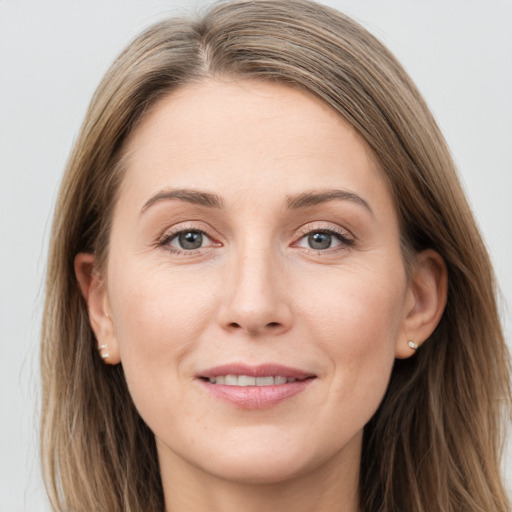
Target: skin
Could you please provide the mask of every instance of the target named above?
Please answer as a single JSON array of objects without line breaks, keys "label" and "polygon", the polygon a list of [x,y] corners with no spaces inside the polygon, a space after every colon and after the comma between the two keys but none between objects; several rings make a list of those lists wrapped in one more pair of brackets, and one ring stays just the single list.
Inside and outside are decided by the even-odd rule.
[{"label": "skin", "polygon": [[[431,250],[418,255],[409,276],[405,271],[396,209],[381,170],[357,133],[333,111],[312,96],[286,85],[213,79],[181,88],[160,101],[146,116],[128,141],[129,159],[114,213],[108,260],[100,269],[91,254],[79,254],[74,265],[89,308],[91,323],[108,365],[122,363],[135,406],[156,436],[167,511],[295,510],[356,512],[362,433],[385,393],[394,359],[414,355],[407,343],[411,338],[419,345],[430,335],[440,318],[446,297],[446,272],[441,258]],[[249,411],[213,396],[196,376],[204,369],[238,361],[248,364],[277,363],[309,372],[315,376],[303,392],[269,407]],[[308,205],[288,204],[302,195],[335,190],[338,197]],[[177,232],[204,232],[202,246],[193,250],[182,249]],[[177,189],[214,194],[221,207],[195,203]],[[331,247],[311,249],[311,234],[325,233]]]}]

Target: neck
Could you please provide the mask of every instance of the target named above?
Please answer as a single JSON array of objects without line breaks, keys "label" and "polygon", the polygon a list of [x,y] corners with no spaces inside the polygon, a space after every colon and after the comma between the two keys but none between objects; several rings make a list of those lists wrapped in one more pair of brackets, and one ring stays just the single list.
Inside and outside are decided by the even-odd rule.
[{"label": "neck", "polygon": [[[361,439],[353,439],[353,446],[345,446],[342,453],[337,454],[325,463],[306,472],[272,483],[257,483],[229,480],[203,471],[176,456],[160,458],[161,471],[166,507],[164,512],[180,512],[184,510],[191,512],[256,512],[276,510],[292,510],[296,512],[358,512],[359,463],[361,446]],[[356,450],[358,455],[353,457]]]}]

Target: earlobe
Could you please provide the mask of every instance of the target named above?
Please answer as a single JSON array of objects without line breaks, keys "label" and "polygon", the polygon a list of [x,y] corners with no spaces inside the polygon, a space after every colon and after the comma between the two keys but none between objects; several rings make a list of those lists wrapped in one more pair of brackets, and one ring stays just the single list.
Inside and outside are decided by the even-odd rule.
[{"label": "earlobe", "polygon": [[396,358],[406,358],[412,356],[415,352],[429,337],[438,325],[445,308],[447,297],[448,279],[446,265],[440,255],[433,250],[429,249],[417,254],[415,265],[410,277],[409,292],[411,299],[410,304],[408,304],[401,336],[397,343]]},{"label": "earlobe", "polygon": [[90,324],[96,338],[96,346],[99,356],[108,364],[118,364],[120,361],[120,355],[113,320],[109,312],[109,305],[106,287],[99,269],[94,255],[89,253],[79,253],[75,258],[74,264],[75,272],[80,289],[87,306]]}]

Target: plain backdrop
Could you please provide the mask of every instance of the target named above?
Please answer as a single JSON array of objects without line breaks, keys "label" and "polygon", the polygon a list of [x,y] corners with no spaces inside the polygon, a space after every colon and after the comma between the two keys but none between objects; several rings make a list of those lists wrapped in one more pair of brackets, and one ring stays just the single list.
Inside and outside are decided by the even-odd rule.
[{"label": "plain backdrop", "polygon": [[[42,286],[51,213],[58,185],[68,155],[95,87],[113,59],[135,34],[150,24],[170,14],[186,14],[207,3],[202,1],[110,0],[0,0],[0,512],[36,512],[49,510],[40,477],[37,438],[39,415],[38,337],[42,303]],[[359,0],[332,0],[325,2],[351,15],[387,44],[403,63],[425,96],[447,139],[460,171],[460,175],[491,253],[503,294],[503,319],[507,339],[511,344],[512,261],[512,0]],[[512,490],[512,470],[505,468],[508,488]],[[506,453],[505,465],[511,466],[512,454]]]}]

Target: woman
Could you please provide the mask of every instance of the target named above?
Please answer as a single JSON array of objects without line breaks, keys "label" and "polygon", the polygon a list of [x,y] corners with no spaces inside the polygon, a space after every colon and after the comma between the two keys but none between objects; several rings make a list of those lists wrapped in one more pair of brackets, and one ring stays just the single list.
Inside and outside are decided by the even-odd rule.
[{"label": "woman", "polygon": [[329,8],[301,0],[221,3],[196,21],[171,20],[155,25],[136,39],[115,62],[95,94],[63,181],[52,234],[42,352],[44,390],[42,444],[48,490],[55,510],[247,510],[442,511],[510,510],[499,476],[501,418],[509,404],[508,357],[497,315],[491,266],[460,186],[446,145],[420,94],[392,55],[359,25]]}]

